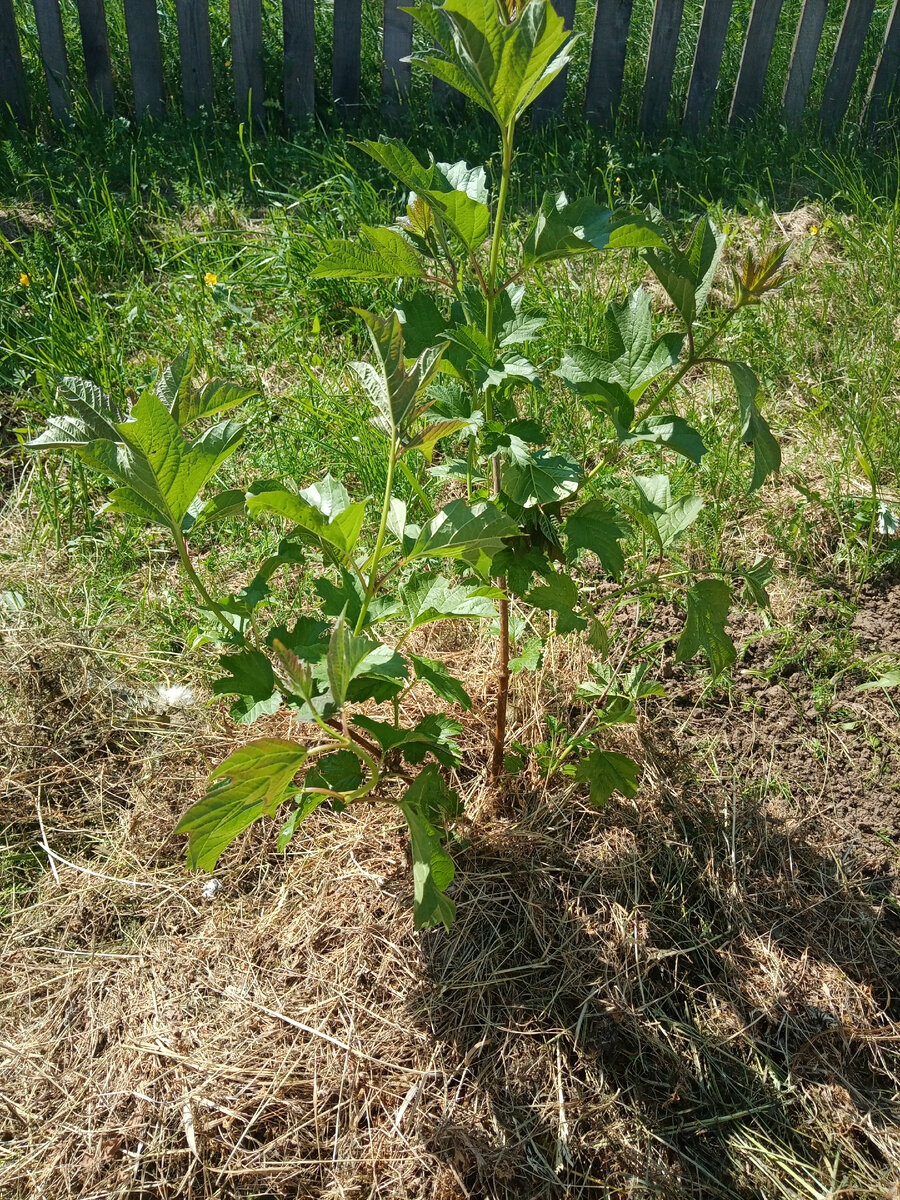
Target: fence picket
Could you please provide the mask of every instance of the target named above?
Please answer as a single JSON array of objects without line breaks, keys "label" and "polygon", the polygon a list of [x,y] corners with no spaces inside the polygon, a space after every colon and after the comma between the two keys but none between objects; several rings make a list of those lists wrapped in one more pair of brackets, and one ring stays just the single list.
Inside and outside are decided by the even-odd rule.
[{"label": "fence picket", "polygon": [[820,113],[820,124],[824,134],[831,135],[837,130],[845,114],[865,41],[874,10],[875,0],[848,0],[828,76],[826,81]]},{"label": "fence picket", "polygon": [[0,0],[0,105],[4,111],[9,110],[15,120],[21,124],[28,123],[28,108],[25,75],[14,10],[12,0]]},{"label": "fence picket", "polygon": [[313,0],[282,0],[284,48],[284,106],[285,118],[289,125],[298,125],[313,114],[315,105],[315,40]]},{"label": "fence picket", "polygon": [[806,105],[829,0],[805,0],[795,35],[788,74],[783,95],[782,103],[786,121],[789,126],[796,127],[801,123]]},{"label": "fence picket", "polygon": [[670,96],[679,34],[684,6],[684,0],[656,0],[644,84],[644,89],[640,117],[640,126],[646,133],[658,130],[665,122]]},{"label": "fence picket", "polygon": [[332,83],[332,95],[337,104],[350,116],[358,106],[360,95],[361,19],[362,10],[361,0],[334,0],[334,16]]},{"label": "fence picket", "polygon": [[[595,0],[584,118],[599,127],[615,126],[621,100],[634,0]],[[863,90],[855,82],[866,41],[882,25],[884,0],[841,0],[842,20],[818,116],[823,134],[833,133],[846,115],[850,99]],[[735,18],[735,0],[704,0],[682,120],[685,134],[697,136],[712,121],[725,48]],[[655,0],[639,113],[640,129],[651,133],[666,125],[686,0]],[[315,113],[315,0],[281,0],[284,38],[283,106],[287,123],[294,126]],[[263,128],[265,121],[265,84],[262,47],[262,0],[229,0],[233,81],[238,117]],[[136,114],[162,117],[166,106],[158,0],[123,0]],[[728,116],[731,124],[749,120],[759,110],[785,0],[753,0]],[[213,108],[213,75],[209,0],[175,0],[184,111],[189,118]],[[781,101],[785,119],[793,127],[801,122],[806,109],[829,7],[839,0],[802,0]],[[380,85],[383,115],[389,121],[405,112],[412,81],[413,21],[404,9],[409,0],[382,0],[383,54]],[[334,28],[331,95],[346,119],[352,119],[360,103],[362,0],[333,0]],[[52,116],[59,123],[69,120],[72,84],[59,0],[32,0]],[[116,109],[104,0],[76,0],[88,90],[95,107],[110,116]],[[900,99],[900,0],[892,0],[885,32],[858,121],[870,131]],[[0,0],[0,114],[7,109],[20,123],[29,121],[29,99],[14,6],[28,0]],[[536,102],[533,112],[536,125],[561,112],[566,100],[567,73],[563,70]],[[433,80],[433,104],[438,112],[454,109],[458,118],[465,110],[465,97],[442,81]],[[574,25],[577,0],[551,0],[568,29]]]},{"label": "fence picket", "polygon": [[709,123],[712,113],[725,43],[731,14],[733,0],[705,0],[702,15],[683,120],[683,129],[691,136],[697,136]]},{"label": "fence picket", "polygon": [[757,112],[762,100],[769,63],[774,45],[783,0],[754,0],[728,120],[732,123],[749,120]]},{"label": "fence picket", "polygon": [[865,120],[869,129],[886,116],[889,101],[893,92],[895,105],[900,87],[900,0],[894,0],[888,23],[884,42],[875,67],[866,96]]},{"label": "fence picket", "polygon": [[179,47],[184,110],[187,118],[195,118],[203,109],[211,116],[213,108],[213,81],[209,13],[207,0],[176,0]]},{"label": "fence picket", "polygon": [[240,121],[249,120],[258,127],[264,126],[264,81],[263,77],[261,0],[230,0],[230,11],[233,75],[237,115]]},{"label": "fence picket", "polygon": [[[536,100],[532,108],[534,123],[540,125],[555,114],[560,113],[564,105],[566,90],[568,69],[566,66]],[[558,14],[563,18],[566,29],[571,29],[574,21],[575,11],[575,0],[553,0],[553,6]]]},{"label": "fence picket", "polygon": [[103,0],[77,0],[77,5],[84,57],[88,91],[93,102],[98,109],[108,115],[112,115],[114,111],[114,93],[104,4]]},{"label": "fence picket", "polygon": [[59,5],[59,0],[34,0],[33,6],[41,51],[41,55],[53,118],[62,125],[68,122],[70,86],[68,61]]},{"label": "fence picket", "polygon": [[165,105],[162,66],[156,0],[125,0],[124,7],[136,116],[139,120],[148,115],[158,119],[164,114]]},{"label": "fence picket", "polygon": [[406,0],[384,0],[383,19],[383,65],[381,85],[382,109],[386,117],[393,120],[398,116],[408,96],[411,82],[411,63],[402,61],[412,52],[413,21],[411,15],[401,10]]},{"label": "fence picket", "polygon": [[624,72],[628,34],[630,28],[633,0],[597,0],[584,109],[585,119],[600,127],[609,128],[614,127],[620,101]]}]

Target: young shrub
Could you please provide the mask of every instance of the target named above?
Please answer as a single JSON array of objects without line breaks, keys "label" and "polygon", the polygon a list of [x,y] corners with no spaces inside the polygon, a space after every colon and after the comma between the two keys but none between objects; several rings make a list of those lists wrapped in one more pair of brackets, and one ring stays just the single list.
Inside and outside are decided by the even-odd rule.
[{"label": "young shrub", "polygon": [[[226,419],[191,437],[195,425],[238,405],[249,393],[218,381],[195,389],[188,351],[125,413],[86,381],[64,380],[60,391],[72,414],[55,417],[31,449],[66,449],[118,483],[108,507],[167,528],[201,603],[218,620],[226,650],[215,692],[235,697],[231,713],[246,724],[285,705],[310,729],[303,741],[261,737],[239,748],[212,772],[207,793],[177,825],[188,837],[188,864],[211,871],[229,843],[255,820],[282,812],[279,850],[319,805],[396,804],[410,831],[416,929],[451,923],[456,909],[446,893],[454,868],[443,844],[460,802],[445,777],[460,762],[459,721],[447,711],[404,724],[400,701],[415,686],[427,687],[444,703],[471,711],[472,699],[443,663],[404,650],[412,632],[437,621],[498,621],[500,649],[492,745],[485,766],[493,782],[537,753],[548,774],[562,769],[588,785],[592,803],[637,794],[637,763],[599,744],[604,728],[634,719],[636,701],[660,691],[640,664],[624,673],[603,661],[604,633],[580,584],[579,557],[591,551],[623,595],[679,596],[687,611],[676,657],[705,653],[716,675],[736,657],[726,626],[732,595],[730,578],[672,563],[665,577],[625,584],[624,538],[636,529],[666,557],[703,507],[699,495],[674,495],[667,474],[622,476],[624,503],[596,485],[630,448],[647,442],[698,464],[706,450],[701,435],[671,408],[676,386],[690,369],[713,360],[715,342],[734,313],[784,283],[784,246],[757,262],[751,254],[735,276],[734,302],[705,336],[699,323],[721,258],[723,238],[704,217],[684,247],[672,246],[655,215],[607,211],[591,199],[546,194],[520,245],[507,236],[506,219],[517,123],[567,61],[572,39],[548,0],[504,8],[491,0],[447,0],[411,9],[435,48],[414,58],[490,114],[499,128],[501,163],[492,196],[483,167],[420,160],[403,142],[387,139],[361,144],[409,193],[404,215],[391,227],[364,227],[355,240],[332,241],[315,273],[320,278],[411,280],[407,298],[386,317],[361,311],[371,341],[371,359],[351,364],[354,387],[367,401],[384,446],[387,484],[377,508],[328,475],[298,492],[271,481],[202,498],[201,492],[241,441],[241,427]],[[541,384],[538,366],[522,349],[538,337],[545,318],[527,296],[527,283],[552,262],[620,250],[640,251],[671,300],[680,328],[655,337],[649,296],[641,287],[607,310],[600,345],[570,347],[555,372],[581,403],[593,446],[590,465],[547,443],[546,430],[520,412],[520,396]],[[506,715],[511,679],[538,664],[547,638],[585,634],[601,656],[576,696],[593,707],[575,734],[549,719],[551,740],[540,747],[507,746]],[[287,527],[281,545],[237,595],[215,598],[192,566],[185,538],[205,523],[236,514],[281,518]],[[438,443],[454,447],[431,470],[464,482],[466,496],[417,515],[392,490],[402,456],[418,451],[431,461]],[[780,466],[780,450],[759,410],[760,384],[746,363],[727,362],[735,386],[741,439],[753,449],[752,489]],[[316,613],[296,613],[293,624],[260,629],[261,605],[277,570],[312,557],[318,565]],[[552,631],[529,640],[513,658],[512,603]],[[770,563],[746,571],[746,584],[763,603]],[[358,709],[387,705],[380,718]]]}]

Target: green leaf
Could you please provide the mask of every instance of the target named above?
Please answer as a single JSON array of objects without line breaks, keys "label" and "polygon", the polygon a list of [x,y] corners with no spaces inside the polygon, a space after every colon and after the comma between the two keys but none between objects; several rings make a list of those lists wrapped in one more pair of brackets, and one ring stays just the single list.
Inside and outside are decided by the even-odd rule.
[{"label": "green leaf", "polygon": [[894,687],[900,686],[900,668],[895,668],[884,672],[880,677],[857,686],[854,690],[858,692],[879,689],[888,689]]},{"label": "green leaf", "polygon": [[612,249],[665,246],[665,242],[657,226],[645,218],[634,215],[617,214],[601,207],[589,197],[570,202],[564,191],[554,195],[546,193],[527,235],[523,248],[523,265],[525,269],[540,263],[606,249]]},{"label": "green leaf", "polygon": [[360,229],[358,238],[352,241],[332,240],[327,241],[328,252],[311,273],[311,278],[342,278],[360,280],[369,280],[381,278],[419,278],[425,273],[425,267],[417,251],[407,238],[396,229],[363,225]]},{"label": "green leaf", "polygon": [[638,512],[644,519],[647,526],[657,539],[661,548],[666,548],[695,521],[703,507],[702,497],[694,494],[672,500],[669,476],[659,474],[651,476],[634,476],[634,481],[639,493]]},{"label": "green leaf", "polygon": [[185,424],[178,418],[178,410],[193,392],[192,381],[196,368],[196,357],[193,347],[190,345],[169,364],[164,367],[155,386],[157,396],[179,425]]},{"label": "green leaf", "polygon": [[357,310],[365,321],[378,361],[378,368],[367,362],[355,362],[350,364],[377,412],[371,423],[389,437],[404,433],[411,421],[430,406],[429,402],[420,400],[438,369],[445,346],[430,347],[423,351],[408,369],[405,364],[406,354],[403,327],[397,310],[385,319],[363,310]]},{"label": "green leaf", "polygon": [[771,602],[767,589],[768,585],[775,576],[774,559],[770,556],[759,556],[751,567],[744,569],[741,573],[745,581],[745,591],[748,597],[761,608],[770,608]]},{"label": "green leaf", "polygon": [[446,786],[437,767],[431,764],[424,768],[409,787],[399,806],[406,820],[410,833],[413,863],[414,891],[414,924],[417,931],[442,923],[448,929],[455,919],[455,905],[444,893],[454,877],[454,867],[451,859],[442,846],[439,832],[425,814],[441,806]]},{"label": "green leaf", "polygon": [[416,655],[410,654],[417,679],[425,682],[437,696],[451,703],[456,703],[468,711],[473,707],[471,698],[459,680],[451,674],[445,665],[440,661]]},{"label": "green leaf", "polygon": [[444,576],[420,572],[410,577],[399,589],[404,611],[404,615],[409,631],[439,620],[452,619],[489,619],[496,616],[495,600],[503,598],[504,593],[494,586],[476,586],[455,583]]},{"label": "green leaf", "polygon": [[535,587],[525,597],[526,602],[545,611],[551,611],[557,614],[556,633],[566,634],[575,630],[586,628],[587,622],[574,611],[578,602],[578,589],[573,579],[567,575],[555,573],[548,577],[546,584]]},{"label": "green leaf", "polygon": [[244,649],[238,653],[219,657],[219,662],[227,675],[213,682],[213,692],[217,695],[236,695],[240,698],[232,705],[231,716],[240,723],[249,724],[262,715],[268,715],[278,710],[281,700],[271,662],[263,652],[252,649]]},{"label": "green leaf", "polygon": [[187,533],[222,519],[246,515],[245,492],[239,489],[230,489],[219,493],[205,501],[195,499],[182,521],[182,532]]},{"label": "green leaf", "polygon": [[682,418],[676,415],[663,415],[645,418],[629,431],[619,433],[620,444],[629,444],[637,442],[647,442],[666,447],[699,464],[704,454],[708,452],[700,434]]},{"label": "green leaf", "polygon": [[104,395],[87,381],[66,380],[59,390],[75,410],[75,416],[52,417],[45,432],[26,446],[33,449],[71,449],[89,465],[125,486],[112,494],[111,510],[128,512],[177,530],[201,489],[241,442],[243,429],[231,421],[218,423],[190,442],[186,440],[167,409],[154,393],[148,391],[137,401],[128,419],[116,419],[119,415]]},{"label": "green leaf", "polygon": [[304,782],[304,788],[323,788],[344,793],[352,793],[362,785],[363,773],[360,758],[350,750],[339,750],[315,760],[315,765],[308,770]]},{"label": "green leaf", "polygon": [[705,215],[699,221],[685,250],[648,250],[646,259],[688,327],[692,325],[703,308],[720,260],[725,238]]},{"label": "green leaf", "polygon": [[[362,501],[340,507],[341,502],[335,488],[347,498],[343,487],[328,476],[321,483],[296,494],[285,489],[268,487],[259,493],[247,492],[245,506],[252,517],[269,514],[281,517],[339,550],[345,557],[350,557],[358,542],[365,514],[366,502]],[[325,493],[318,491],[324,487]]]},{"label": "green leaf", "polygon": [[568,540],[569,556],[574,557],[578,550],[584,549],[596,554],[604,570],[615,579],[619,579],[624,568],[624,555],[619,543],[627,531],[615,510],[603,499],[592,499],[569,515],[563,528]]},{"label": "green leaf", "polygon": [[652,382],[678,362],[683,342],[682,334],[669,333],[654,341],[652,334],[652,316],[649,295],[639,287],[620,304],[610,304],[604,316],[603,343],[597,350],[582,346],[573,347],[563,356],[558,373],[574,391],[583,396],[617,397],[617,392],[610,392],[610,385],[617,386],[636,402]]},{"label": "green leaf", "polygon": [[598,807],[605,805],[616,790],[624,796],[631,798],[637,794],[640,767],[629,757],[621,753],[596,749],[577,764],[574,777],[577,781],[589,783],[591,803]]},{"label": "green leaf", "polygon": [[469,421],[464,418],[441,420],[431,423],[419,430],[403,444],[403,453],[417,449],[423,454],[428,462],[432,461],[434,449],[438,441],[445,437],[457,434],[469,426]]},{"label": "green leaf", "polygon": [[554,573],[545,550],[523,538],[506,547],[493,557],[492,570],[497,577],[504,578],[508,589],[516,595],[523,596],[530,589],[535,573],[543,578],[547,578]]},{"label": "green leaf", "polygon": [[732,640],[725,629],[732,600],[731,590],[725,582],[719,579],[706,579],[698,581],[687,593],[687,620],[676,650],[676,661],[689,661],[701,648],[705,652],[715,678],[736,660],[736,651]]},{"label": "green leaf", "polygon": [[412,59],[425,65],[432,74],[455,87],[487,111],[503,127],[518,118],[559,73],[569,60],[568,47],[572,39],[552,5],[545,0],[534,0],[522,6],[512,20],[498,19],[500,12],[492,0],[446,0],[442,5],[421,4],[407,10],[430,33],[429,48],[413,54]]},{"label": "green leaf", "polygon": [[759,488],[768,476],[779,471],[781,466],[781,452],[779,443],[772,434],[767,422],[760,414],[757,402],[761,394],[759,382],[754,372],[745,363],[729,362],[728,366],[733,378],[738,398],[741,421],[741,436],[744,443],[752,445],[754,453],[754,469],[750,487],[751,492]]},{"label": "green leaf", "polygon": [[523,508],[528,508],[561,502],[574,494],[580,486],[583,476],[580,466],[574,459],[567,455],[552,453],[547,447],[532,452],[517,436],[509,435],[507,439],[509,444],[502,453],[501,486],[505,494],[516,504]]},{"label": "green leaf", "polygon": [[452,164],[430,162],[428,166],[423,166],[413,152],[401,141],[383,137],[378,141],[365,141],[357,143],[363,150],[389,170],[408,190],[426,201],[444,223],[470,251],[476,250],[487,236],[490,222],[485,172],[483,167],[470,168],[462,161]]},{"label": "green leaf", "polygon": [[250,742],[229,756],[210,776],[206,795],[186,812],[177,826],[175,833],[189,833],[188,866],[212,871],[223,850],[247,827],[262,816],[274,816],[280,803],[284,800],[294,777],[304,764],[307,754],[304,747],[293,741],[266,738]]},{"label": "green leaf", "polygon": [[503,547],[502,539],[518,535],[519,531],[512,519],[489,501],[470,506],[460,499],[451,501],[424,526],[408,558],[410,562],[423,557],[440,557],[459,558],[483,568],[486,560]]},{"label": "green leaf", "polygon": [[543,660],[544,642],[540,637],[531,637],[523,646],[521,654],[510,660],[509,665],[510,672],[514,675],[524,671],[535,672],[541,665]]},{"label": "green leaf", "polygon": [[401,324],[405,347],[404,352],[407,358],[414,358],[443,340],[448,327],[448,323],[429,294],[418,290],[412,296],[398,304],[395,311]]},{"label": "green leaf", "polygon": [[448,769],[458,766],[463,755],[457,739],[463,728],[460,722],[445,714],[428,714],[412,729],[405,729],[360,714],[353,718],[353,723],[371,734],[386,753],[398,749],[407,761],[414,765],[420,764],[429,753]]},{"label": "green leaf", "polygon": [[[179,426],[183,427],[205,418],[233,409],[259,393],[257,388],[240,386],[219,380],[208,381],[199,389],[191,389],[184,395],[179,394],[175,406],[170,410],[174,419]],[[160,384],[156,387],[159,394]]]},{"label": "green leaf", "polygon": [[[405,665],[401,656],[387,646],[353,634],[345,621],[340,617],[330,638],[326,662],[328,682],[335,702],[339,708],[349,696],[351,684],[360,677],[374,676],[389,680],[401,679],[405,674]],[[357,693],[353,698],[361,700],[360,689],[356,689]]]}]

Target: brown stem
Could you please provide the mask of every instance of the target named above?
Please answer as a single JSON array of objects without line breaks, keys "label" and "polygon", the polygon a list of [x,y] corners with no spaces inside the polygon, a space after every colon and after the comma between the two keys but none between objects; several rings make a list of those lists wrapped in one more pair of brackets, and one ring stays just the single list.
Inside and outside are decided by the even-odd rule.
[{"label": "brown stem", "polygon": [[[497,784],[502,773],[505,750],[510,676],[509,600],[505,598],[499,601],[500,659],[497,686],[497,703],[494,728],[493,749],[490,773],[491,782]],[[495,456],[492,463],[492,489],[495,496],[500,493],[500,465],[499,458]],[[502,587],[502,580],[496,580],[497,585]]]}]

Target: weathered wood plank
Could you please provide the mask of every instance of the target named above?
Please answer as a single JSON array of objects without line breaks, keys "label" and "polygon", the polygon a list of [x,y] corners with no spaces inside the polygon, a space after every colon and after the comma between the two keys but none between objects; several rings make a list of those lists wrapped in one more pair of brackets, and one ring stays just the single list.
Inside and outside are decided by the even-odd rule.
[{"label": "weathered wood plank", "polygon": [[[568,69],[566,66],[538,98],[532,107],[533,120],[539,125],[562,111],[566,93]],[[563,18],[566,29],[571,30],[575,14],[575,0],[553,0],[553,5],[557,13]]]},{"label": "weathered wood plank", "polygon": [[848,0],[824,91],[820,114],[820,122],[823,133],[827,136],[835,132],[841,123],[845,114],[874,10],[875,0]]},{"label": "weathered wood plank", "polygon": [[148,115],[158,119],[165,113],[165,101],[158,19],[155,0],[125,0],[125,18],[131,68],[136,117],[139,121]]},{"label": "weathered wood plank", "polygon": [[250,120],[257,128],[265,125],[262,47],[262,23],[261,0],[230,0],[230,13],[232,52],[232,65],[237,115],[240,122]]},{"label": "weathered wood plank", "polygon": [[213,106],[213,78],[208,0],[176,0],[177,21],[184,111],[188,118],[194,118],[203,110],[212,116]]},{"label": "weathered wood plank", "polygon": [[289,125],[299,125],[313,114],[315,105],[315,37],[313,0],[282,0],[284,48],[284,107],[285,117]]},{"label": "weathered wood plank", "polygon": [[733,0],[705,0],[683,119],[683,127],[688,136],[696,136],[710,123],[731,13]]},{"label": "weathered wood plank", "polygon": [[88,92],[95,106],[107,115],[112,115],[114,111],[114,98],[112,72],[109,50],[104,0],[77,0],[77,5],[84,57]]},{"label": "weathered wood plank", "polygon": [[798,24],[792,49],[790,64],[782,101],[786,121],[789,126],[796,127],[801,123],[806,105],[828,6],[828,0],[805,0]]},{"label": "weathered wood plank", "polygon": [[751,119],[759,109],[763,95],[769,63],[776,36],[783,0],[754,0],[729,115],[730,122],[735,123]]},{"label": "weathered wood plank", "polygon": [[402,60],[410,55],[412,48],[413,26],[412,17],[401,9],[407,0],[384,0],[383,17],[383,64],[381,84],[382,111],[387,119],[396,119],[400,114],[407,100],[411,83],[411,64]]},{"label": "weathered wood plank", "polygon": [[348,115],[352,115],[359,105],[360,93],[361,15],[361,0],[334,0],[334,25],[332,79],[332,92],[334,100]]},{"label": "weathered wood plank", "polygon": [[887,116],[888,107],[892,96],[896,105],[900,88],[900,0],[894,0],[886,31],[885,39],[877,61],[867,93],[865,115],[867,127],[871,129]]},{"label": "weathered wood plank", "polygon": [[646,132],[656,131],[664,125],[668,107],[684,4],[684,0],[656,0],[644,81],[644,90],[640,115],[640,126]]},{"label": "weathered wood plank", "polygon": [[19,124],[27,124],[29,108],[24,68],[12,0],[0,0],[0,103],[4,117],[8,111]]},{"label": "weathered wood plank", "polygon": [[69,68],[59,5],[59,0],[34,0],[33,6],[41,50],[41,55],[50,102],[52,115],[57,122],[64,124],[68,122],[70,91]]},{"label": "weathered wood plank", "polygon": [[612,128],[615,123],[622,92],[628,35],[631,21],[633,0],[597,0],[584,108],[586,120],[602,128]]}]

